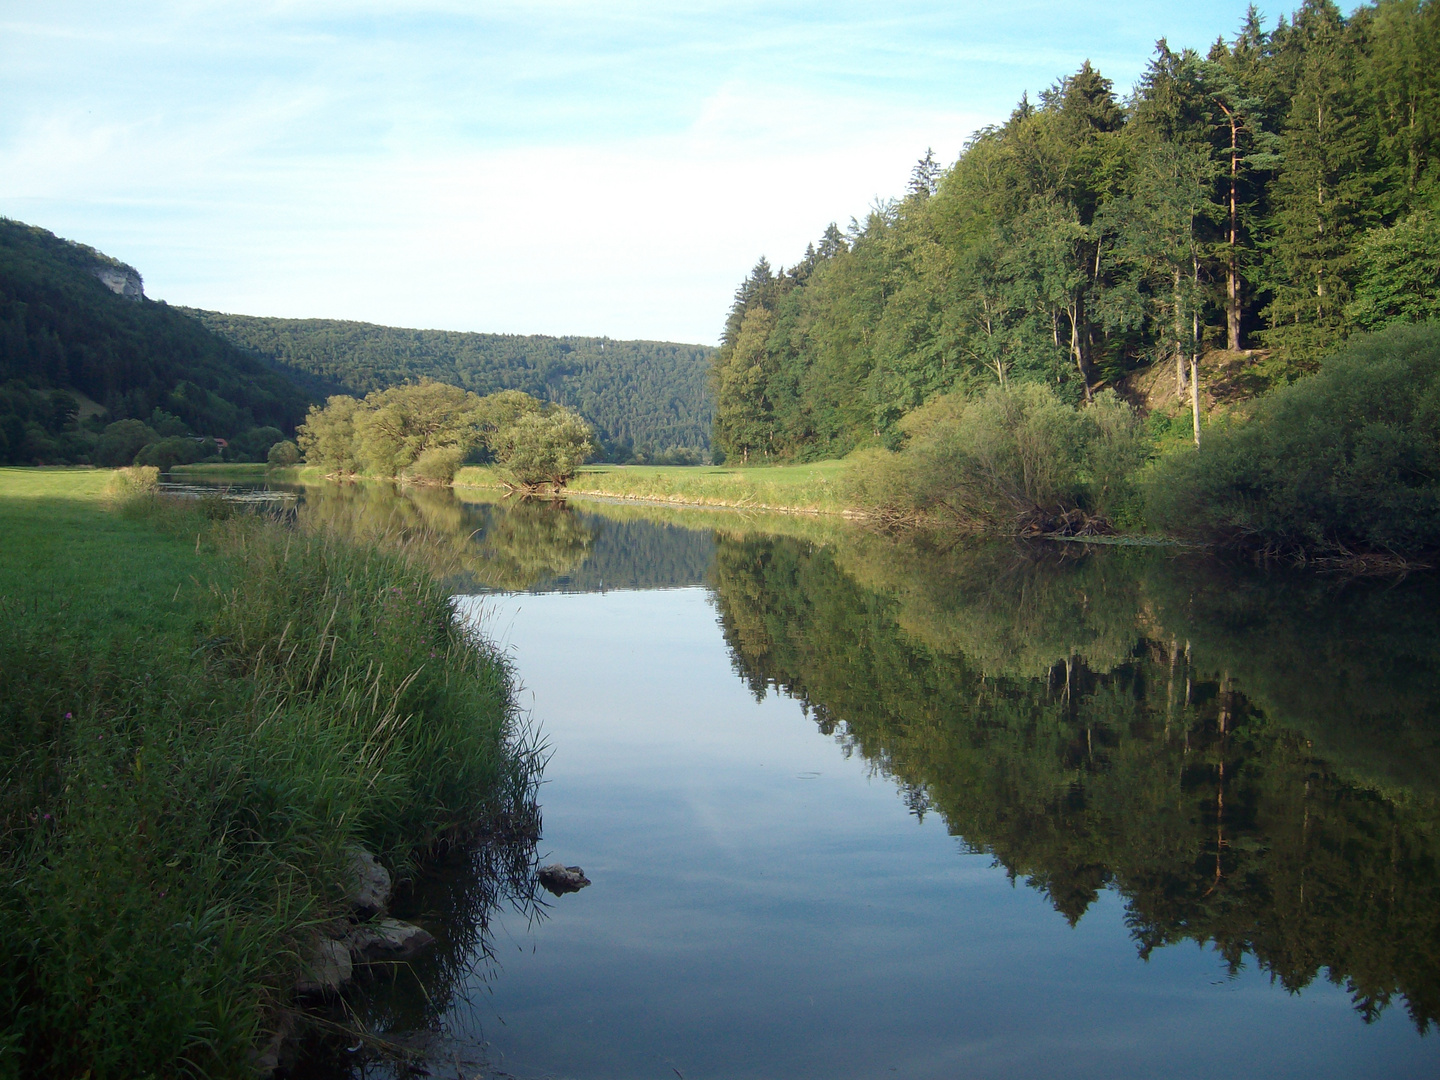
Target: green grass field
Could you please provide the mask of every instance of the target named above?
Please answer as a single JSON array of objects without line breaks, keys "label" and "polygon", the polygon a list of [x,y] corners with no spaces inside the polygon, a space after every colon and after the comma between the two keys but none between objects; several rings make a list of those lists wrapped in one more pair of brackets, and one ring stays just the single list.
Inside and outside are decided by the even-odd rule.
[{"label": "green grass field", "polygon": [[0,534],[5,538],[0,553],[0,597],[8,604],[34,614],[63,611],[70,631],[99,639],[145,633],[163,639],[186,631],[198,608],[208,604],[208,591],[196,583],[216,578],[223,569],[211,549],[197,550],[192,537],[188,543],[109,510],[107,487],[113,474],[106,470],[0,468]]},{"label": "green grass field", "polygon": [[[833,460],[801,465],[763,467],[590,465],[582,468],[565,490],[570,494],[731,508],[831,514],[843,513],[849,508],[840,489],[847,462]],[[462,469],[455,479],[456,486],[498,487],[501,483],[491,469],[471,467]]]},{"label": "green grass field", "polygon": [[528,798],[529,769],[514,751],[510,681],[505,663],[456,621],[444,585],[400,552],[292,529],[236,510],[221,499],[175,502],[145,490],[109,495],[113,472],[0,468],[0,942],[0,1076],[248,1076],[252,1052],[286,1009],[320,925],[345,913],[347,852],[361,843],[399,873],[439,838],[456,835]]}]

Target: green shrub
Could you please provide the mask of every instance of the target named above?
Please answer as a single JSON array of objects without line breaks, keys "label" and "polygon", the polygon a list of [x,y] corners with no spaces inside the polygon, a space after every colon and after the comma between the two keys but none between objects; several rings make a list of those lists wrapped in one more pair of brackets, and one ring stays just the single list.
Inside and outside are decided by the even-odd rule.
[{"label": "green shrub", "polygon": [[159,442],[160,438],[156,432],[142,421],[135,419],[123,419],[107,426],[95,448],[94,463],[102,467],[128,466],[133,462],[138,451],[146,445]]},{"label": "green shrub", "polygon": [[547,484],[560,488],[573,477],[578,467],[597,452],[591,427],[579,414],[567,408],[556,406],[542,412],[531,412],[520,416],[512,423],[500,429],[490,441],[500,467],[520,486],[532,488]]},{"label": "green shrub", "polygon": [[273,444],[267,451],[267,464],[272,467],[290,467],[298,464],[301,459],[299,449],[293,441],[283,440]]},{"label": "green shrub", "polygon": [[213,439],[201,439],[184,436],[171,436],[142,447],[133,459],[136,466],[153,466],[164,472],[177,465],[191,464],[216,455],[218,448]]},{"label": "green shrub", "polygon": [[428,450],[422,453],[404,472],[404,478],[413,482],[451,484],[464,456],[464,450],[458,446]]},{"label": "green shrub", "polygon": [[1147,515],[1153,524],[1174,535],[1279,553],[1367,551],[1406,554],[1435,549],[1440,542],[1440,324],[1400,325],[1353,339],[1321,365],[1319,373],[1278,389],[1260,400],[1250,420],[1216,428],[1200,450],[1163,458],[1146,481]]},{"label": "green shrub", "polygon": [[1012,388],[994,388],[974,398],[958,392],[936,398],[900,421],[906,441],[899,452],[873,450],[854,455],[847,480],[850,497],[884,519],[933,518],[953,527],[977,531],[1006,531],[1034,527],[1047,529],[1075,511],[1096,519],[1113,515],[1131,500],[1133,474],[1146,457],[1147,445],[1134,410],[1111,392],[1101,393],[1091,405],[1075,408],[1061,401],[1047,385],[1031,383]]}]

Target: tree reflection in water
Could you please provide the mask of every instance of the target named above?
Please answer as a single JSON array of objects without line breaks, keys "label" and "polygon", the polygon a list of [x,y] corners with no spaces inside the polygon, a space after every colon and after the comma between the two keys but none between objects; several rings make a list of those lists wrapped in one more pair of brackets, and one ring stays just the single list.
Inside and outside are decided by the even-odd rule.
[{"label": "tree reflection in water", "polygon": [[451,488],[403,486],[382,482],[307,486],[297,514],[301,527],[329,529],[365,541],[403,547],[450,581],[455,592],[472,592],[482,589],[513,591],[526,589],[545,579],[569,573],[585,560],[595,533],[560,501],[512,498],[502,505],[459,501]]},{"label": "tree reflection in water", "polygon": [[1058,912],[1074,924],[1106,887],[1119,891],[1140,956],[1179,941],[1211,942],[1234,971],[1250,956],[1288,990],[1298,992],[1322,974],[1348,990],[1361,1017],[1373,1021],[1398,995],[1421,1032],[1440,1017],[1440,878],[1437,874],[1440,758],[1440,642],[1434,581],[1380,585],[1244,570],[1162,553],[995,547],[950,552],[926,543],[855,534],[825,545],[783,538],[718,534],[714,587],[736,669],[760,698],[772,687],[799,698],[823,731],[894,779],[914,813],[937,812],[969,850],[990,853],[1011,874],[1046,894]]}]

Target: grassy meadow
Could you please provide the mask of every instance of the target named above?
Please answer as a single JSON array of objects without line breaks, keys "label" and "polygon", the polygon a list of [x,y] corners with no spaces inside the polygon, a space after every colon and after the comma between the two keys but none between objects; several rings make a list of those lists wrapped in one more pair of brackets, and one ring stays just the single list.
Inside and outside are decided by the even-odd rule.
[{"label": "grassy meadow", "polygon": [[526,802],[532,773],[516,744],[509,672],[503,660],[455,619],[447,592],[429,572],[392,549],[289,528],[214,500],[176,502],[97,470],[0,469],[0,996],[0,1076],[253,1076],[253,1052],[292,1005],[292,989],[322,925],[346,913],[349,851],[363,844],[400,876],[432,846]]},{"label": "grassy meadow", "polygon": [[[847,463],[836,460],[799,465],[742,467],[704,466],[591,465],[582,467],[566,487],[567,494],[744,509],[833,514],[844,513],[849,507],[840,488]],[[465,467],[455,477],[456,487],[503,487],[500,475],[486,467]]]}]

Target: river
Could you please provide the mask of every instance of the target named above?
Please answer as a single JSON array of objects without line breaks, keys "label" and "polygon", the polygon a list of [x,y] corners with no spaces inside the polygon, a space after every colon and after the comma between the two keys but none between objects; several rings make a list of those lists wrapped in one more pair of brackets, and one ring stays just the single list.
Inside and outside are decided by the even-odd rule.
[{"label": "river", "polygon": [[414,543],[452,579],[461,609],[512,657],[528,710],[548,743],[538,860],[580,865],[594,884],[568,896],[486,885],[485,858],[439,871],[401,901],[442,939],[437,953],[405,978],[363,989],[353,1007],[378,1032],[401,1041],[422,1036],[435,1075],[599,1078],[1436,1076],[1440,1067],[1440,636],[1434,580],[1366,581],[1237,566],[1174,550],[960,544],[882,536],[833,522],[588,503],[512,506],[370,486],[305,489],[297,513],[353,533]]}]

